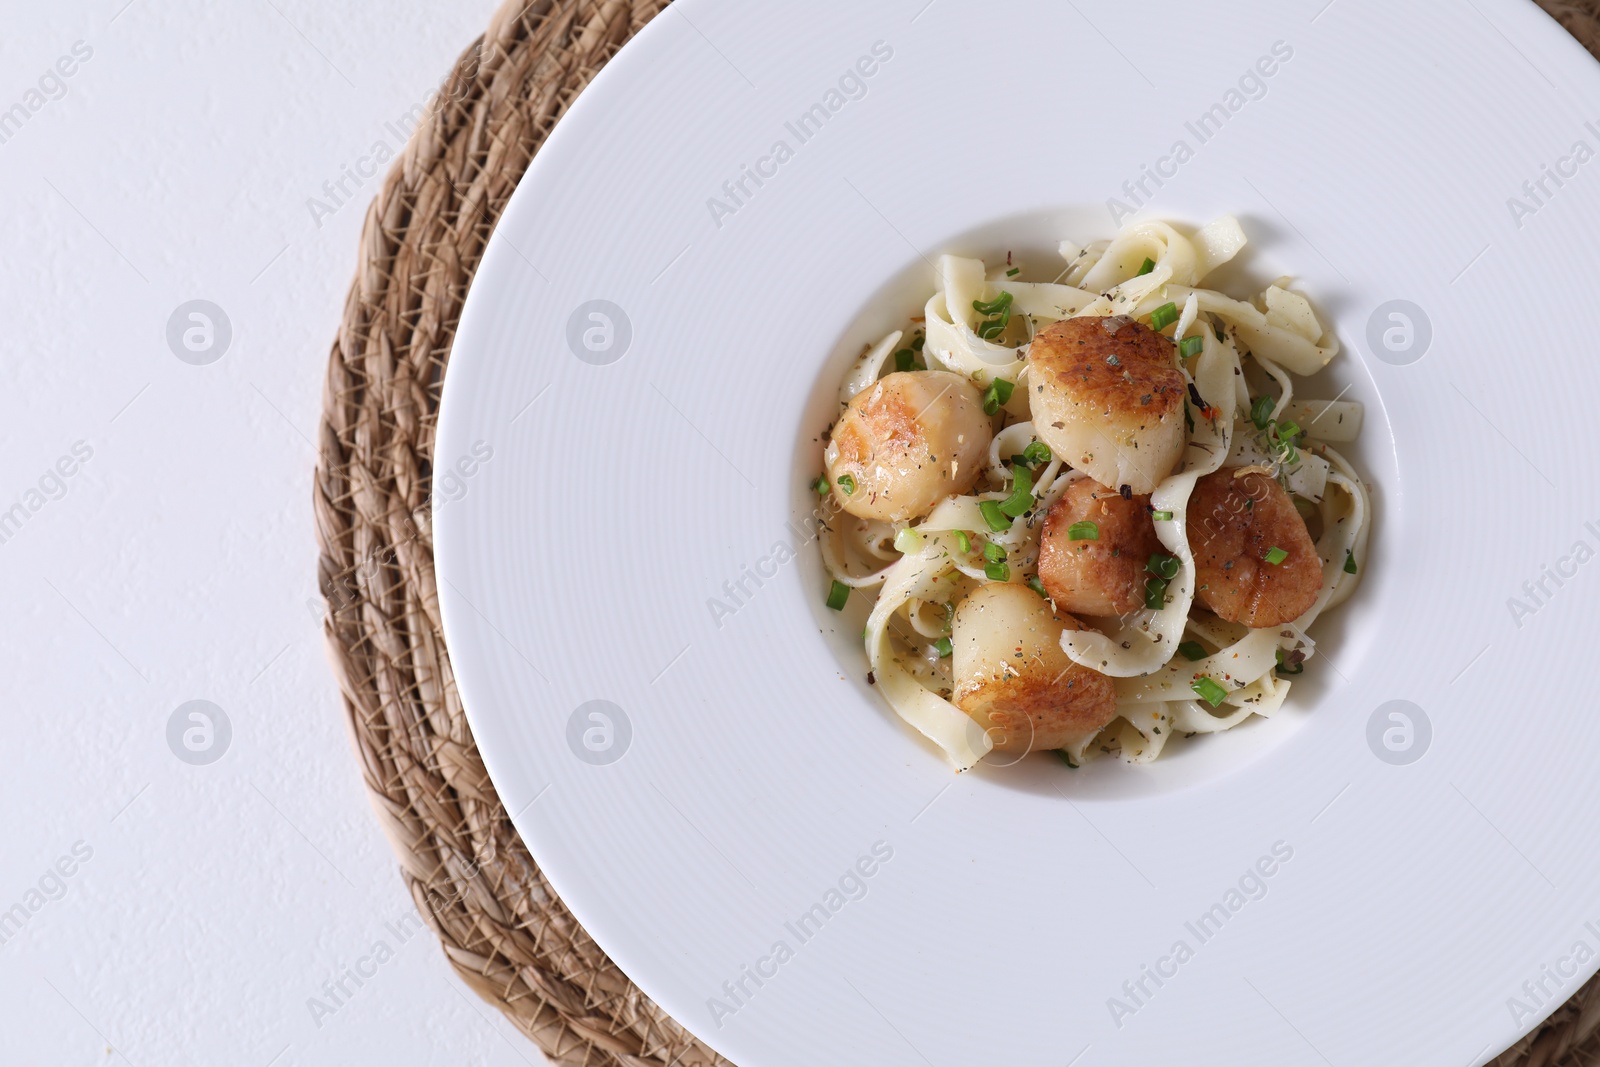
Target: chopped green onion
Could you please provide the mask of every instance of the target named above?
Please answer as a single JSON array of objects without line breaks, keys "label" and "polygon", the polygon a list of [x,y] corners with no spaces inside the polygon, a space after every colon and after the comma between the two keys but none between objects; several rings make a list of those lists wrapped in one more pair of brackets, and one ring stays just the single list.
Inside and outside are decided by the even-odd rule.
[{"label": "chopped green onion", "polygon": [[1179,573],[1180,563],[1175,557],[1161,553],[1153,553],[1147,562],[1146,571],[1163,579],[1171,580]]},{"label": "chopped green onion", "polygon": [[1010,307],[1014,297],[1009,291],[1004,291],[994,300],[987,303],[975,299],[972,306],[975,310],[985,315],[993,315],[1001,312]]},{"label": "chopped green onion", "polygon": [[1296,676],[1304,673],[1304,654],[1297,651],[1286,657],[1282,649],[1278,649],[1276,654],[1277,658],[1277,671],[1280,675],[1291,676]]},{"label": "chopped green onion", "polygon": [[1032,493],[1032,478],[1027,468],[1023,466],[1013,466],[1012,471],[1015,481],[1012,495],[999,505],[1001,512],[1014,519],[1020,517],[1033,507],[1035,499]]},{"label": "chopped green onion", "polygon": [[1164,579],[1157,577],[1153,577],[1147,580],[1145,594],[1145,607],[1151,610],[1161,610],[1165,605],[1165,596],[1169,583]]},{"label": "chopped green onion", "polygon": [[834,579],[831,584],[830,590],[826,599],[826,606],[835,611],[842,610],[848,599],[851,591],[849,587]]},{"label": "chopped green onion", "polygon": [[1352,575],[1358,573],[1358,568],[1356,563],[1353,558],[1353,551],[1347,549],[1347,557],[1343,568],[1344,572]]},{"label": "chopped green onion", "polygon": [[1251,420],[1258,430],[1265,430],[1270,420],[1271,414],[1277,403],[1269,396],[1264,395],[1256,398],[1251,407],[1250,416]]},{"label": "chopped green onion", "polygon": [[987,303],[977,300],[973,301],[973,308],[988,317],[980,323],[976,331],[981,339],[992,342],[1003,334],[1010,321],[1013,296],[1010,292],[1003,292],[995,300]]},{"label": "chopped green onion", "polygon": [[1276,566],[1280,564],[1288,558],[1288,552],[1278,547],[1274,546],[1267,552],[1263,558],[1270,565]]},{"label": "chopped green onion", "polygon": [[1163,511],[1153,511],[1151,514],[1153,521],[1172,521],[1174,516],[1172,511],[1161,510]]},{"label": "chopped green onion", "polygon": [[813,483],[812,488],[819,496],[825,496],[829,494],[829,485],[825,474],[819,476],[816,482]]},{"label": "chopped green onion", "polygon": [[1003,562],[988,562],[985,566],[985,574],[991,581],[1002,582],[1009,581],[1010,573],[1009,566]]},{"label": "chopped green onion", "polygon": [[940,658],[949,658],[953,652],[952,640],[948,637],[941,637],[934,642],[933,646],[937,652]]},{"label": "chopped green onion", "polygon": [[1062,761],[1071,769],[1079,769],[1079,765],[1075,762],[1069,752],[1064,749],[1055,750]]},{"label": "chopped green onion", "polygon": [[1180,315],[1177,305],[1173,302],[1169,302],[1152,311],[1150,319],[1150,328],[1156,332],[1160,332],[1177,321]]},{"label": "chopped green onion", "polygon": [[1300,427],[1292,421],[1278,423],[1277,432],[1279,439],[1285,441],[1290,441],[1302,432]]},{"label": "chopped green onion", "polygon": [[1006,272],[1006,277],[1015,277],[1021,273],[1021,269],[1018,267],[1013,267]]},{"label": "chopped green onion", "polygon": [[855,480],[851,474],[843,474],[837,480],[837,484],[842,488],[846,495],[853,495],[857,487]]},{"label": "chopped green onion", "polygon": [[1013,394],[1015,387],[1014,383],[1003,379],[996,379],[985,392],[983,399],[983,407],[986,414],[995,415],[1001,407],[1009,402]]},{"label": "chopped green onion", "polygon": [[1191,688],[1198,696],[1213,708],[1221,704],[1227,695],[1227,691],[1219,684],[1208,676],[1202,676],[1191,684]]},{"label": "chopped green onion", "polygon": [[898,531],[894,540],[894,548],[903,554],[914,554],[922,549],[923,537],[919,532],[908,527]]},{"label": "chopped green onion", "polygon": [[1007,557],[1007,553],[1004,547],[993,542],[989,542],[984,545],[983,551],[983,555],[985,559],[991,562],[1004,562]]},{"label": "chopped green onion", "polygon": [[1018,466],[1031,467],[1025,455],[1019,454],[1013,454],[1009,459],[1009,463],[1014,466]]},{"label": "chopped green onion", "polygon": [[1099,529],[1096,522],[1088,520],[1072,523],[1069,529],[1069,539],[1073,541],[1088,540],[1098,541],[1099,537]]},{"label": "chopped green onion", "polygon": [[[1283,424],[1275,422],[1267,422],[1267,443],[1272,449],[1272,453],[1285,467],[1293,467],[1299,464],[1299,449],[1294,447],[1294,435],[1299,433],[1299,427],[1290,422]],[[1293,434],[1285,434],[1285,429],[1295,430]]]},{"label": "chopped green onion", "polygon": [[922,351],[926,340],[924,335],[918,334],[910,345],[916,351]]},{"label": "chopped green onion", "polygon": [[1041,580],[1037,575],[1030,576],[1026,581],[1027,586],[1038,594],[1042,598],[1049,599],[1049,595],[1046,590]]},{"label": "chopped green onion", "polygon": [[1042,442],[1036,440],[1029,444],[1022,454],[1028,466],[1033,467],[1048,463],[1053,459],[1053,455],[1049,447]]},{"label": "chopped green onion", "polygon": [[1190,641],[1181,643],[1178,647],[1178,652],[1191,662],[1198,661],[1207,658],[1208,652],[1197,642]]},{"label": "chopped green onion", "polygon": [[987,500],[979,502],[980,511],[991,531],[998,532],[1009,530],[1011,526],[1011,519],[1002,512],[1000,503],[992,500]]},{"label": "chopped green onion", "polygon": [[1179,343],[1179,353],[1181,357],[1187,359],[1199,354],[1204,348],[1204,337],[1197,335],[1185,338]]},{"label": "chopped green onion", "polygon": [[1156,265],[1154,261],[1148,257],[1145,258],[1137,275],[1142,277],[1152,273]]},{"label": "chopped green onion", "polygon": [[972,547],[970,538],[966,531],[955,531],[956,542],[959,550],[964,553],[971,553]]},{"label": "chopped green onion", "polygon": [[912,349],[906,348],[895,352],[895,364],[897,372],[909,372],[916,366],[915,359],[915,353]]}]

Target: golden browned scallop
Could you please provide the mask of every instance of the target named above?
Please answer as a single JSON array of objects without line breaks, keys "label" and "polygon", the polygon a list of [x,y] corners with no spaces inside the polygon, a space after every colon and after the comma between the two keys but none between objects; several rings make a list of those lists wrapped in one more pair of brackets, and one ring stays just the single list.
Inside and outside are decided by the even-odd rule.
[{"label": "golden browned scallop", "polygon": [[965,377],[942,370],[890,373],[854,397],[834,427],[825,454],[827,478],[835,500],[846,512],[861,518],[899,523],[926,515],[941,499],[969,491],[985,463],[992,436],[992,421],[983,411],[981,394]]},{"label": "golden browned scallop", "polygon": [[[1039,578],[1059,609],[1081,615],[1109,616],[1126,614],[1144,607],[1146,583],[1152,575],[1145,569],[1152,554],[1167,552],[1157,537],[1147,495],[1134,495],[1125,500],[1118,491],[1083,477],[1072,484],[1048,512],[1042,533],[1038,567]],[[1097,539],[1071,539],[1071,527],[1081,522],[1094,522]]]},{"label": "golden browned scallop", "polygon": [[1256,628],[1276,626],[1297,619],[1314,605],[1323,584],[1323,564],[1304,522],[1291,499],[1277,481],[1255,468],[1225,467],[1198,480],[1188,505],[1188,540],[1196,561],[1198,601],[1223,619]]},{"label": "golden browned scallop", "polygon": [[1083,625],[1068,614],[1053,612],[1049,603],[1023,584],[989,583],[975,590],[957,608],[952,625],[954,703],[989,734],[997,751],[1017,754],[1064,747],[1099,731],[1117,715],[1113,680],[1093,670],[1073,663],[1059,645],[1065,629],[1083,629]]},{"label": "golden browned scallop", "polygon": [[1035,432],[1061,459],[1103,484],[1118,488],[1127,484],[1135,494],[1148,494],[1170,473],[1181,456],[1187,440],[1184,407],[1187,383],[1177,366],[1174,342],[1132,319],[1116,315],[1108,318],[1088,317],[1058,321],[1037,335],[1030,346],[1028,392]]}]

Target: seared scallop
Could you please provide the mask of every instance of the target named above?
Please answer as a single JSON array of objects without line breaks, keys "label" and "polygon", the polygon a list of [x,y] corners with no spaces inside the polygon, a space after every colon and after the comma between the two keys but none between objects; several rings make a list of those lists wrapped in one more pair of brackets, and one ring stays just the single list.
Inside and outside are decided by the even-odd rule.
[{"label": "seared scallop", "polygon": [[1295,504],[1276,480],[1254,468],[1225,467],[1198,480],[1188,503],[1188,540],[1196,561],[1198,600],[1222,619],[1257,628],[1277,626],[1297,619],[1314,605],[1323,584],[1323,563]]},{"label": "seared scallop", "polygon": [[825,453],[827,478],[835,501],[847,512],[858,517],[894,523],[922,517],[947,496],[963,494],[973,486],[985,462],[992,435],[992,420],[983,411],[981,394],[965,377],[942,370],[891,373],[853,397],[835,426]]},{"label": "seared scallop", "polygon": [[1099,731],[1117,715],[1113,680],[1093,670],[1073,663],[1059,645],[1063,630],[1084,628],[1069,614],[1053,612],[1049,603],[1023,584],[989,583],[972,592],[957,608],[952,625],[954,703],[988,733],[998,751],[1017,754],[1063,747]]},{"label": "seared scallop", "polygon": [[1114,616],[1135,611],[1145,606],[1145,589],[1151,574],[1146,568],[1152,555],[1166,552],[1156,534],[1147,495],[1132,495],[1128,498],[1086,477],[1074,482],[1048,512],[1043,529],[1037,571],[1046,591],[1061,610],[1089,616]]},{"label": "seared scallop", "polygon": [[1149,494],[1172,470],[1187,444],[1184,411],[1186,381],[1177,367],[1174,342],[1132,319],[1116,316],[1107,318],[1088,317],[1058,321],[1037,335],[1030,346],[1028,388],[1035,431],[1057,456],[1106,486],[1129,486],[1135,494]]}]

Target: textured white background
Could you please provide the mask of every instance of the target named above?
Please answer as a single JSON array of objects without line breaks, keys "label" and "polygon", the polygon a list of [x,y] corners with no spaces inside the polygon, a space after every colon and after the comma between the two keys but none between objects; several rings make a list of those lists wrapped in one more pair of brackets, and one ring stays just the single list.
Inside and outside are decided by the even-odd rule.
[{"label": "textured white background", "polygon": [[[379,176],[318,227],[305,202],[381,142],[400,148],[388,125],[424,100],[491,15],[495,1],[324,4],[301,0],[55,0],[45,5],[9,0],[0,37],[0,111],[17,102],[79,40],[94,54],[0,151],[0,510],[11,508],[79,440],[94,454],[0,549],[0,656],[5,676],[0,912],[24,902],[54,862],[81,840],[94,856],[0,948],[0,1064],[150,1065],[540,1064],[540,1054],[454,978],[430,932],[402,942],[385,927],[411,912],[390,852],[369,811],[312,608],[316,595],[310,486],[324,362],[354,266],[358,230]],[[233,722],[232,746],[217,764],[189,767],[169,752],[164,731],[173,709],[192,698],[217,702]],[[194,297],[220,304],[234,326],[231,349],[209,367],[181,363],[164,342],[168,315]],[[384,940],[396,954],[333,1015],[315,1023],[306,1001]]]}]

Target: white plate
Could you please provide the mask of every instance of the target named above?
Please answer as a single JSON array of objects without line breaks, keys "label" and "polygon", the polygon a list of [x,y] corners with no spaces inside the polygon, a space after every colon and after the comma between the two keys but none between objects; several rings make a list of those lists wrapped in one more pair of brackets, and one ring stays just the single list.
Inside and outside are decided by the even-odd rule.
[{"label": "white plate", "polygon": [[[463,699],[494,782],[551,882],[598,942],[653,999],[743,1067],[779,1064],[1480,1063],[1534,1025],[1596,969],[1600,947],[1600,726],[1591,685],[1600,528],[1594,431],[1600,160],[1561,163],[1577,140],[1600,150],[1600,70],[1560,28],[1522,0],[1109,3],[818,0],[781,5],[681,0],[608,66],[554,133],[502,218],[471,292],[449,371],[438,443],[437,563],[446,628]],[[778,567],[760,561],[805,528],[820,431],[848,356],[931,287],[925,256],[1041,250],[1114,232],[1108,202],[1183,139],[1194,151],[1143,213],[1192,224],[1237,212],[1253,240],[1249,274],[1294,273],[1346,345],[1310,396],[1348,389],[1370,412],[1356,460],[1373,485],[1378,519],[1362,590],[1320,628],[1321,651],[1280,717],[1198,742],[1144,770],[1107,763],[1076,774],[1045,759],[958,776],[867,688],[857,618],[830,615],[813,545]],[[1395,299],[1423,309],[1432,340],[1379,360],[1367,337]],[[804,144],[792,126],[879,42],[893,52]],[[1293,52],[1202,142],[1192,125],[1279,42]],[[878,842],[891,856],[809,937],[792,928]],[[1368,726],[1391,700],[1413,702],[1412,763],[1385,762]],[[590,700],[615,704],[610,750],[580,760]],[[783,140],[793,153],[735,206],[723,190]],[[726,991],[782,941],[793,953],[743,996]],[[1274,873],[1234,912],[1227,893],[1258,863]],[[715,621],[708,603],[744,578],[737,612]],[[612,301],[610,347],[587,315],[594,300]],[[1219,902],[1228,919],[1204,939],[1192,926]],[[1161,964],[1179,940],[1193,957]]]}]

